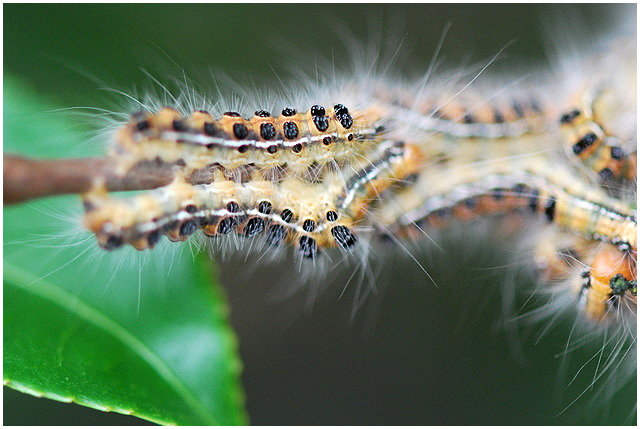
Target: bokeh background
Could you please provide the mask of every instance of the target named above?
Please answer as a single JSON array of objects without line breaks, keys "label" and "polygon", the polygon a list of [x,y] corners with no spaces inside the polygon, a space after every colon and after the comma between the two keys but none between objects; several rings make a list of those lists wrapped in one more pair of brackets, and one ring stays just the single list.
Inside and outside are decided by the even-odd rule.
[{"label": "bokeh background", "polygon": [[[630,382],[611,404],[593,403],[593,391],[564,413],[557,415],[582,389],[568,388],[566,383],[595,350],[581,350],[571,355],[570,363],[557,355],[564,349],[570,325],[561,322],[539,341],[541,327],[515,330],[505,329],[500,286],[509,280],[525,291],[532,286],[526,274],[514,275],[514,269],[498,269],[512,263],[514,246],[499,246],[477,230],[473,240],[460,233],[443,238],[446,252],[417,251],[417,256],[437,280],[436,288],[412,261],[399,256],[388,262],[375,292],[353,316],[355,284],[339,297],[350,273],[338,273],[322,283],[325,293],[312,299],[307,291],[283,299],[282,288],[295,283],[295,270],[285,265],[246,268],[241,259],[222,264],[222,279],[230,300],[232,323],[239,336],[248,410],[253,424],[633,424],[636,383]],[[149,81],[139,67],[170,73],[174,62],[185,68],[189,76],[205,76],[210,68],[268,85],[284,72],[288,58],[281,42],[288,41],[313,57],[335,57],[338,65],[345,61],[340,35],[333,29],[345,24],[360,41],[368,38],[368,22],[391,22],[412,54],[408,60],[415,68],[428,62],[445,25],[452,23],[443,51],[444,62],[469,64],[489,58],[512,40],[500,67],[515,64],[545,65],[546,23],[562,15],[576,18],[594,32],[610,28],[621,7],[606,5],[576,5],[565,7],[544,5],[440,4],[410,5],[292,5],[57,5],[33,5],[4,5],[4,72],[18,78],[61,107],[83,106],[112,107],[113,94],[101,90],[102,82],[125,91],[146,86]],[[68,424],[146,424],[143,420],[32,397],[4,389],[4,423],[9,425]],[[594,368],[588,367],[581,376],[590,381]],[[635,14],[635,5],[627,5],[621,12]],[[374,286],[365,282],[364,290]]]}]

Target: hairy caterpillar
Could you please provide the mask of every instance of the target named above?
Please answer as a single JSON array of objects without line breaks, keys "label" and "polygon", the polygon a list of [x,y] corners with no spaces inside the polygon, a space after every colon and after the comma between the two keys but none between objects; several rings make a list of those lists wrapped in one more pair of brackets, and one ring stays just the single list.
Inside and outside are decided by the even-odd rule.
[{"label": "hairy caterpillar", "polygon": [[[164,234],[174,240],[183,240],[200,228],[207,234],[234,233],[270,244],[271,228],[284,227],[282,241],[293,244],[303,259],[321,260],[321,250],[353,242],[348,251],[358,253],[358,246],[386,236],[425,237],[419,229],[444,227],[472,217],[485,217],[495,213],[528,212],[593,243],[608,242],[618,247],[611,253],[619,259],[635,247],[633,210],[626,203],[598,188],[585,171],[567,169],[556,145],[557,127],[567,128],[561,117],[578,105],[563,96],[550,97],[529,88],[495,96],[492,87],[485,94],[473,85],[456,97],[461,85],[450,91],[445,85],[429,85],[429,94],[421,94],[419,85],[404,85],[406,92],[399,101],[383,95],[402,92],[386,78],[374,85],[355,85],[354,89],[329,96],[315,88],[308,101],[288,100],[277,109],[257,103],[240,110],[245,118],[221,114],[232,106],[183,106],[170,103],[180,111],[166,126],[167,147],[160,148],[153,140],[137,154],[130,144],[116,155],[125,169],[133,162],[161,157],[160,162],[176,163],[177,181],[170,187],[129,199],[115,198],[99,190],[87,196],[87,224],[96,231],[102,242],[114,247],[121,242],[144,248]],[[370,111],[379,111],[367,125],[362,151],[350,147],[347,133],[327,147],[333,150],[347,149],[342,153],[326,151],[315,157],[308,152],[325,147],[318,139],[301,149],[300,163],[292,163],[295,144],[288,150],[283,118],[251,114],[256,108],[267,107],[270,113],[294,106],[310,126],[311,105],[324,106],[329,113],[336,102],[347,107],[351,116],[370,117]],[[212,116],[204,121],[216,125],[221,134],[210,139],[184,139],[195,133],[189,130],[200,126],[192,107],[202,107]],[[594,298],[600,307],[609,307],[605,280],[599,293],[583,292],[581,300]],[[339,219],[346,222],[346,239],[338,240],[325,226]],[[580,129],[562,138],[566,148],[572,148],[587,131]],[[283,135],[272,140],[263,139],[262,124],[272,124],[275,132]],[[204,172],[206,182],[194,184],[181,178]],[[626,303],[634,298],[628,283],[620,287]],[[151,105],[144,118],[160,116],[163,111]],[[239,139],[233,127],[242,133],[252,131],[252,138]],[[112,222],[113,230],[103,228],[104,220],[94,221],[94,216]],[[341,125],[331,112],[327,117],[336,128]],[[579,258],[592,266],[594,257],[588,254]],[[608,312],[587,312],[588,316],[598,319]],[[220,167],[208,169],[211,154]],[[385,153],[387,148],[398,149],[395,157]],[[628,269],[609,275],[622,274],[629,283]],[[532,151],[549,152],[529,157]],[[264,135],[271,136],[269,126]]]}]

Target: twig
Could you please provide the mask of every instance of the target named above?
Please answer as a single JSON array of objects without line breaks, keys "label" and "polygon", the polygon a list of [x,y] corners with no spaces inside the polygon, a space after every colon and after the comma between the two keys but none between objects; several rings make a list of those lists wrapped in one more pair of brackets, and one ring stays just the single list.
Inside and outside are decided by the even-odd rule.
[{"label": "twig", "polygon": [[114,163],[109,157],[77,158],[46,160],[32,159],[14,155],[5,154],[3,175],[4,183],[4,193],[3,200],[5,204],[12,204],[42,197],[73,193],[77,194],[89,191],[99,177],[103,178],[108,191],[123,191],[152,189],[169,184],[174,177],[171,164],[160,164],[152,162],[141,163],[133,167],[124,175],[118,175]]}]

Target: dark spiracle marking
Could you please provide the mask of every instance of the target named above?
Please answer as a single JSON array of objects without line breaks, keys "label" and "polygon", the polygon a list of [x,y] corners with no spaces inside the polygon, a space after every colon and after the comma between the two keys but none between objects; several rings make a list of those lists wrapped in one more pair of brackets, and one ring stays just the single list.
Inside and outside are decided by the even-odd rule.
[{"label": "dark spiracle marking", "polygon": [[150,126],[149,121],[145,120],[143,120],[136,123],[136,129],[139,131],[144,131],[150,128]]},{"label": "dark spiracle marking", "polygon": [[288,117],[293,116],[297,113],[295,109],[291,108],[286,108],[282,110],[282,115]]},{"label": "dark spiracle marking", "polygon": [[503,115],[499,110],[495,109],[493,113],[494,117],[494,122],[497,123],[504,123],[505,119]]},{"label": "dark spiracle marking", "polygon": [[144,131],[150,128],[150,124],[148,120],[146,118],[146,113],[143,111],[139,111],[131,115],[132,119],[136,122],[135,126],[138,131]]},{"label": "dark spiracle marking", "polygon": [[595,133],[587,133],[576,143],[573,146],[573,150],[574,154],[579,155],[585,151],[589,147],[597,141],[597,137]]},{"label": "dark spiracle marking", "polygon": [[322,106],[319,105],[315,105],[311,107],[310,111],[312,116],[324,116],[326,113],[325,108]]},{"label": "dark spiracle marking", "polygon": [[112,250],[117,248],[123,245],[123,240],[121,237],[114,235],[110,235],[102,246],[105,250]]},{"label": "dark spiracle marking", "polygon": [[285,209],[281,212],[280,216],[283,221],[287,223],[288,223],[292,220],[294,216],[292,211],[288,209]]},{"label": "dark spiracle marking", "polygon": [[254,112],[255,116],[262,117],[269,117],[271,116],[270,112],[260,109],[262,110],[258,110]]},{"label": "dark spiracle marking", "polygon": [[505,195],[505,190],[502,188],[496,188],[491,190],[491,194],[492,198],[496,201],[500,201],[504,199]]},{"label": "dark spiracle marking", "polygon": [[332,235],[336,241],[342,249],[347,249],[351,247],[356,244],[357,240],[356,236],[351,232],[349,228],[339,225],[341,226],[336,226],[331,229]]},{"label": "dark spiracle marking", "polygon": [[245,236],[249,238],[254,236],[260,233],[264,230],[265,224],[265,220],[257,217],[254,217],[249,220],[245,226],[244,231]]},{"label": "dark spiracle marking", "polygon": [[217,231],[219,234],[227,234],[233,230],[235,228],[236,224],[236,219],[232,217],[226,217],[220,222],[218,226]]},{"label": "dark spiracle marking", "polygon": [[191,204],[188,204],[184,209],[186,212],[192,214],[196,212],[197,211],[197,207],[195,205]]},{"label": "dark spiracle marking", "polygon": [[472,114],[470,113],[466,113],[463,118],[463,122],[466,124],[472,124],[476,122],[476,121]]},{"label": "dark spiracle marking", "polygon": [[545,203],[544,210],[545,215],[548,221],[551,222],[554,220],[555,214],[556,205],[556,201],[555,197],[551,196]]},{"label": "dark spiracle marking", "polygon": [[195,220],[189,220],[185,222],[180,226],[179,234],[183,236],[188,236],[192,234],[196,231],[198,226]]},{"label": "dark spiracle marking", "polygon": [[298,143],[299,144],[295,144],[292,149],[294,153],[300,153],[302,150],[302,144]]},{"label": "dark spiracle marking", "polygon": [[313,116],[313,121],[318,131],[323,132],[327,130],[329,126],[329,121],[327,117],[325,116]]},{"label": "dark spiracle marking", "polygon": [[261,201],[258,206],[258,211],[261,213],[266,214],[270,214],[272,210],[272,204],[268,201]]},{"label": "dark spiracle marking", "polygon": [[277,145],[272,145],[268,147],[267,146],[267,151],[269,154],[273,154],[277,153],[278,149]]},{"label": "dark spiracle marking", "polygon": [[237,123],[233,125],[233,132],[235,137],[240,140],[244,139],[248,136],[249,132],[247,128],[244,124],[241,123]]},{"label": "dark spiracle marking", "polygon": [[328,221],[333,222],[337,220],[338,218],[338,213],[332,210],[331,210],[326,213],[326,217]]},{"label": "dark spiracle marking", "polygon": [[299,245],[302,256],[306,258],[311,259],[315,258],[317,251],[317,246],[316,241],[312,238],[308,236],[302,236],[299,241]]},{"label": "dark spiracle marking", "polygon": [[323,140],[323,144],[328,146],[329,145],[333,142],[332,141],[331,137],[324,137]]},{"label": "dark spiracle marking", "polygon": [[285,122],[283,125],[283,130],[285,138],[292,140],[293,139],[297,138],[298,136],[299,131],[297,126],[296,123],[289,121],[290,122]]},{"label": "dark spiracle marking", "polygon": [[599,178],[604,181],[612,179],[614,177],[614,173],[613,172],[610,168],[606,167],[604,168],[598,172]]},{"label": "dark spiracle marking", "polygon": [[542,108],[540,104],[539,100],[534,97],[532,97],[529,102],[530,104],[531,109],[536,113],[542,113]]},{"label": "dark spiracle marking", "polygon": [[352,117],[349,113],[348,109],[344,105],[340,104],[337,104],[333,107],[337,118],[341,124],[345,129],[349,129],[353,125],[353,121]]},{"label": "dark spiracle marking", "polygon": [[312,219],[308,219],[303,222],[303,230],[306,232],[312,232],[315,228],[315,221],[311,220]]},{"label": "dark spiracle marking", "polygon": [[150,233],[147,238],[148,246],[150,247],[154,247],[159,241],[161,237],[161,235],[160,231],[156,230]]},{"label": "dark spiracle marking", "polygon": [[478,203],[476,198],[472,197],[471,198],[465,199],[463,202],[463,203],[467,209],[468,208],[469,210],[473,210],[477,207]]},{"label": "dark spiracle marking", "polygon": [[89,212],[94,210],[96,209],[96,205],[94,203],[85,200],[82,204],[83,204],[83,208],[85,212]]},{"label": "dark spiracle marking", "polygon": [[517,184],[512,188],[513,192],[517,195],[521,195],[525,193],[527,190],[527,186],[521,183]]},{"label": "dark spiracle marking", "polygon": [[446,208],[441,208],[436,210],[432,212],[432,216],[444,219],[450,218],[452,215],[452,209],[449,207],[444,207]]},{"label": "dark spiracle marking", "polygon": [[188,128],[183,120],[175,120],[172,122],[172,126],[175,131],[181,132],[188,131]]},{"label": "dark spiracle marking", "polygon": [[165,224],[162,228],[163,231],[168,232],[174,231],[177,227],[178,228],[179,223],[176,219]]},{"label": "dark spiracle marking", "polygon": [[623,159],[625,157],[625,153],[624,151],[621,147],[617,146],[612,146],[611,149],[611,155],[612,159],[617,160]]},{"label": "dark spiracle marking", "polygon": [[564,124],[568,124],[572,122],[581,114],[580,110],[576,109],[573,110],[567,113],[562,114],[560,118],[560,122]]},{"label": "dark spiracle marking", "polygon": [[270,123],[262,123],[260,126],[260,133],[261,137],[265,140],[270,140],[274,139],[276,135],[276,131],[274,125]]},{"label": "dark spiracle marking", "polygon": [[530,197],[529,198],[529,202],[528,206],[529,208],[532,212],[536,212],[538,207],[539,201],[539,191],[537,190],[533,190]]},{"label": "dark spiracle marking", "polygon": [[267,236],[266,240],[267,244],[271,246],[275,246],[279,245],[286,236],[287,233],[285,228],[281,225],[272,225],[267,232]]},{"label": "dark spiracle marking", "polygon": [[325,116],[326,112],[325,107],[318,105],[312,106],[310,111],[313,118],[313,121],[318,131],[323,132],[327,130],[329,126],[329,122],[327,117]]},{"label": "dark spiracle marking", "polygon": [[517,101],[515,99],[512,103],[512,108],[517,117],[521,118],[523,117],[525,113],[523,108],[521,104]]},{"label": "dark spiracle marking", "polygon": [[217,129],[214,124],[210,122],[206,122],[204,125],[204,133],[209,136],[216,136],[217,130]]},{"label": "dark spiracle marking", "polygon": [[238,204],[234,201],[232,201],[228,203],[226,207],[227,211],[234,213],[239,212],[240,209]]},{"label": "dark spiracle marking", "polygon": [[235,117],[240,117],[240,114],[238,112],[232,111],[228,111],[223,114],[224,116]]}]

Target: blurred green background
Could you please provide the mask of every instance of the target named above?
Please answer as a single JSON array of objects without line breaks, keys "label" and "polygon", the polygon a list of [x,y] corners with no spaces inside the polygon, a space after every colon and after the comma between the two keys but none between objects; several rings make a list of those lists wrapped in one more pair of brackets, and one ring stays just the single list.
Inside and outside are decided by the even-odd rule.
[{"label": "blurred green background", "polygon": [[[575,372],[594,352],[593,348],[573,353],[569,363],[555,356],[563,351],[571,325],[561,323],[538,343],[539,326],[529,333],[506,331],[501,322],[500,284],[514,280],[523,291],[532,286],[525,276],[510,280],[499,267],[510,263],[514,246],[499,248],[484,236],[472,243],[455,234],[447,238],[446,252],[422,251],[419,256],[439,283],[436,289],[407,257],[388,262],[376,292],[352,318],[354,284],[338,299],[349,273],[341,273],[322,284],[327,291],[310,304],[309,291],[282,300],[280,290],[295,281],[295,268],[283,265],[244,269],[242,258],[222,264],[223,282],[229,294],[232,322],[239,336],[248,410],[253,424],[635,424],[632,407],[635,402],[636,382],[630,382],[611,404],[593,407],[593,391],[560,416],[556,416],[586,385],[565,387]],[[469,64],[490,57],[512,40],[503,64],[546,63],[543,23],[560,14],[579,16],[587,29],[604,30],[612,25],[611,13],[620,13],[620,8],[608,5],[435,5],[292,5],[4,5],[4,69],[62,107],[82,106],[113,107],[114,96],[102,90],[98,80],[125,91],[149,85],[140,67],[158,71],[173,60],[185,68],[188,75],[203,76],[212,68],[229,74],[242,73],[261,83],[275,82],[287,65],[279,42],[288,40],[312,57],[336,57],[336,65],[344,61],[340,36],[333,31],[338,23],[346,24],[361,41],[367,38],[367,22],[379,20],[394,24],[413,54],[410,59],[416,67],[428,61],[447,22],[452,24],[442,53],[447,62],[456,65],[464,58]],[[4,389],[4,423],[9,425],[66,424],[145,424],[138,419],[35,398]],[[593,368],[587,367],[581,375],[588,381],[593,377]],[[635,14],[635,5],[628,5],[621,11]]]}]

